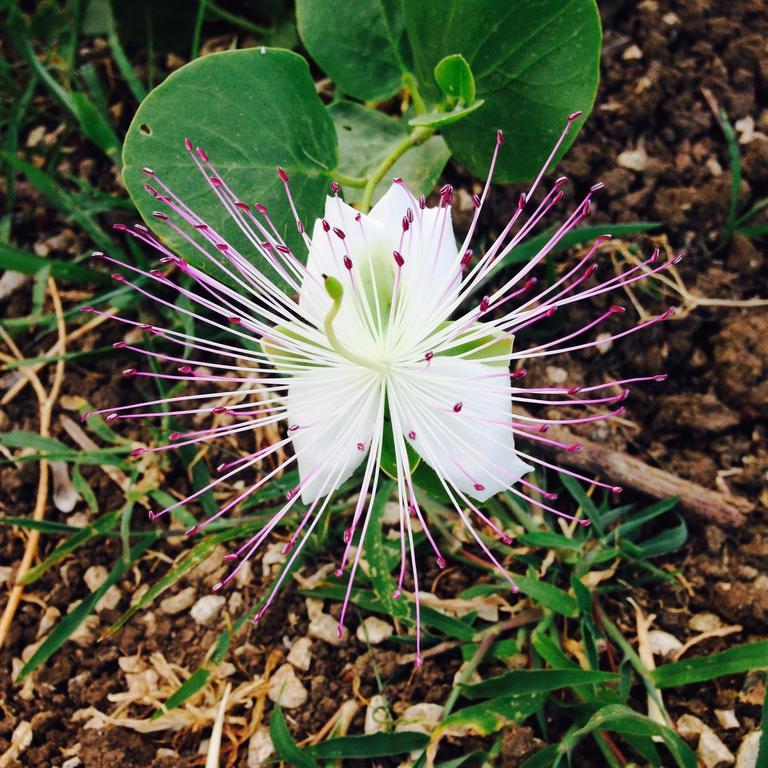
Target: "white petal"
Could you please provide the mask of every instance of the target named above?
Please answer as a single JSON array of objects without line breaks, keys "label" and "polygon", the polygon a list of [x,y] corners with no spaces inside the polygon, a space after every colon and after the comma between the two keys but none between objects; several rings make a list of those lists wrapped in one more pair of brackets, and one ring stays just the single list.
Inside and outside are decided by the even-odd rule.
[{"label": "white petal", "polygon": [[[386,231],[387,243],[390,250],[400,250],[405,262],[402,271],[402,290],[408,302],[406,324],[418,329],[427,317],[432,315],[438,303],[446,307],[446,312],[438,312],[434,324],[441,322],[450,314],[449,305],[458,294],[460,284],[458,279],[459,261],[450,208],[428,207],[421,210],[404,184],[393,184],[370,212],[370,218],[380,223]],[[402,220],[410,207],[414,219],[400,246],[402,231]]]},{"label": "white petal", "polygon": [[[323,288],[322,274],[332,275],[341,281],[345,292],[340,311],[334,323],[337,334],[344,345],[368,355],[371,338],[370,324],[365,321],[376,316],[372,285],[375,281],[380,298],[379,305],[384,304],[391,291],[395,270],[395,265],[390,244],[391,238],[380,223],[365,216],[358,218],[358,212],[338,198],[327,196],[324,218],[331,230],[325,232],[321,219],[315,222],[307,265],[310,276],[304,279],[300,292],[300,306],[320,328],[332,302]],[[355,297],[364,296],[370,310],[368,314]],[[353,261],[351,273],[343,263],[345,254]],[[343,241],[335,232],[334,228],[344,233]]]},{"label": "white petal", "polygon": [[302,501],[309,503],[318,497],[328,495],[350,477],[366,456],[380,415],[381,385],[379,377],[367,369],[354,366],[341,366],[332,368],[320,368],[302,372],[291,378],[287,398],[289,432],[298,460]]},{"label": "white petal", "polygon": [[[514,438],[511,428],[511,396],[507,377],[497,377],[499,369],[477,362],[455,357],[439,356],[432,359],[429,367],[395,377],[390,392],[390,404],[397,409],[403,432],[407,440],[427,463],[455,487],[467,495],[482,501],[511,486],[533,468],[520,459],[514,449]],[[459,412],[453,410],[456,403],[462,403]]]}]

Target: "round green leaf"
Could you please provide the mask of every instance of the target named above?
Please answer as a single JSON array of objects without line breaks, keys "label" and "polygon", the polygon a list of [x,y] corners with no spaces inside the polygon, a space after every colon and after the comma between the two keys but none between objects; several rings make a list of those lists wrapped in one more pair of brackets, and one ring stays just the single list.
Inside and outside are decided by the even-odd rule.
[{"label": "round green leaf", "polygon": [[460,54],[452,54],[444,58],[435,66],[434,73],[435,81],[445,94],[454,99],[461,99],[465,105],[471,105],[475,100],[476,88],[473,74],[469,65],[464,57]]},{"label": "round green leaf", "polygon": [[401,87],[402,75],[408,68],[409,57],[402,24],[402,19],[398,0],[296,0],[297,25],[300,37],[309,54],[342,91],[361,100],[382,100],[395,94]]},{"label": "round green leaf", "polygon": [[133,118],[123,149],[123,178],[131,196],[145,220],[151,223],[175,252],[197,266],[208,268],[208,264],[194,247],[165,227],[157,227],[151,211],[163,206],[144,190],[145,182],[156,184],[141,171],[147,165],[202,219],[211,225],[247,258],[254,250],[217,198],[184,147],[184,138],[204,149],[213,165],[240,199],[249,204],[264,203],[273,221],[299,256],[305,252],[275,167],[280,166],[287,171],[296,208],[308,229],[321,213],[331,171],[336,167],[338,151],[335,128],[314,87],[307,63],[300,55],[284,50],[260,48],[222,52],[206,56],[182,67],[148,95]]},{"label": "round green leaf", "polygon": [[[482,107],[460,121],[445,127],[444,137],[459,161],[477,175],[485,174],[494,145],[496,129],[504,130],[506,142],[497,164],[496,177],[498,181],[512,182],[535,177],[571,113],[580,110],[587,114],[593,105],[598,82],[601,29],[595,0],[442,0],[439,4],[429,0],[411,0],[403,5],[404,22],[414,56],[416,74],[424,96],[437,103],[442,96],[433,76],[434,67],[445,57],[458,52],[463,55],[474,74],[478,98],[486,100]],[[571,144],[578,131],[573,128],[560,153]]]}]

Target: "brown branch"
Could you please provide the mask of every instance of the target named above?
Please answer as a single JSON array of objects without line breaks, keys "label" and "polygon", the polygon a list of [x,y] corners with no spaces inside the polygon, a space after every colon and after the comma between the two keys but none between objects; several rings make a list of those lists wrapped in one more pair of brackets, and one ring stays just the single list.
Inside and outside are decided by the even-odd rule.
[{"label": "brown branch", "polygon": [[[584,448],[575,454],[557,450],[558,462],[589,474],[598,474],[619,486],[628,487],[657,499],[679,496],[681,507],[697,517],[724,527],[738,527],[746,523],[745,515],[754,509],[754,504],[747,499],[717,492],[648,464],[637,458],[575,435],[565,428],[554,426],[549,433],[555,440],[568,444],[579,443]],[[542,443],[540,449],[550,452],[554,448]]]}]

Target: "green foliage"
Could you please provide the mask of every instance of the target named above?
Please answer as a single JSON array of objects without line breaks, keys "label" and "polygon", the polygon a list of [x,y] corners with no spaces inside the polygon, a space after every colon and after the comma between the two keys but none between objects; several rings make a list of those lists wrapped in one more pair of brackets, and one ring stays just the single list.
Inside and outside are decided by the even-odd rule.
[{"label": "green foliage", "polygon": [[379,101],[395,95],[401,87],[403,76],[410,68],[402,16],[397,0],[346,0],[342,3],[335,0],[296,0],[296,11],[299,35],[309,54],[333,80],[341,91],[362,101]]},{"label": "green foliage", "polygon": [[[408,138],[408,126],[402,121],[352,101],[340,101],[330,106],[329,111],[336,128],[339,147],[339,167],[349,176],[364,178],[373,173],[399,145]],[[409,187],[418,192],[428,192],[434,187],[451,154],[443,138],[439,136],[432,136],[401,156],[389,169],[389,177],[401,177]],[[361,202],[362,191],[352,186],[344,185],[344,199],[351,204]],[[374,188],[374,198],[380,197],[390,185],[390,178],[385,178]]]},{"label": "green foliage", "polygon": [[[210,222],[228,242],[246,254],[253,250],[233,220],[222,219],[222,205],[184,148],[185,137],[204,150],[237,195],[250,204],[259,203],[274,211],[286,240],[295,247],[300,240],[295,223],[284,212],[290,212],[276,168],[278,164],[288,172],[296,208],[310,223],[320,214],[331,172],[337,165],[337,139],[332,120],[317,95],[306,61],[292,52],[274,49],[248,49],[218,53],[199,59],[175,72],[143,101],[130,126],[123,151],[123,176],[130,194],[147,222],[158,204],[143,188],[150,179],[141,171],[146,165],[156,170],[164,183],[194,211],[200,220]],[[166,236],[177,252],[202,269],[213,268],[188,241],[171,233]]]},{"label": "green foliage", "polygon": [[415,0],[404,4],[405,25],[413,53],[415,74],[426,99],[437,99],[440,93],[433,77],[435,66],[448,55],[462,54],[474,74],[477,98],[485,100],[483,107],[445,130],[445,139],[459,161],[477,175],[484,174],[488,163],[488,148],[493,146],[496,129],[502,129],[511,149],[500,154],[497,180],[515,181],[533,177],[543,163],[562,128],[564,116],[577,110],[590,112],[597,88],[601,33],[597,8],[593,0],[539,0],[535,2],[500,0],[447,0],[438,4],[427,0]]}]

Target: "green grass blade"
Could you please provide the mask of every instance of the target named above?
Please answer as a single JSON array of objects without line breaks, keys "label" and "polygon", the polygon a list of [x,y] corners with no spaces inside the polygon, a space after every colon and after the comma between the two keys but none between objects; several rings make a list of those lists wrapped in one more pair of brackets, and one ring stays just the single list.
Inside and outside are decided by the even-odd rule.
[{"label": "green grass blade", "polygon": [[130,560],[127,564],[122,557],[118,559],[102,585],[96,590],[92,592],[71,612],[62,618],[51,631],[47,637],[22,669],[17,678],[17,682],[23,679],[51,657],[67,640],[93,610],[96,604],[111,586],[117,582],[131,566],[160,536],[159,532],[144,535],[139,542],[130,550]]},{"label": "green grass blade", "polygon": [[128,609],[103,633],[102,638],[109,637],[117,631],[138,612],[150,605],[155,599],[206,559],[217,545],[240,535],[238,530],[230,530],[202,539],[186,552],[182,558],[159,579],[153,583],[143,597]]},{"label": "green grass blade", "polygon": [[651,674],[657,687],[666,688],[707,681],[728,675],[739,674],[758,669],[768,669],[768,641],[760,641],[734,647],[722,652],[666,664],[656,668]]},{"label": "green grass blade", "polygon": [[521,591],[539,604],[566,617],[575,618],[578,614],[578,606],[576,600],[563,590],[548,582],[539,580],[535,575],[513,575],[513,579]]},{"label": "green grass blade", "polygon": [[272,742],[279,757],[290,765],[299,768],[320,768],[319,764],[308,754],[300,749],[295,743],[288,728],[281,708],[279,704],[274,707],[271,717],[269,729]]},{"label": "green grass blade", "polygon": [[74,552],[81,546],[96,536],[103,535],[117,524],[120,518],[121,510],[113,510],[87,526],[78,530],[62,543],[58,545],[48,557],[25,574],[22,583],[26,585],[33,583],[43,575],[48,569],[62,561],[66,557]]},{"label": "green grass blade", "polygon": [[45,258],[4,243],[0,243],[0,269],[11,269],[15,272],[22,272],[26,275],[33,275],[46,267],[50,267],[51,275],[60,280],[70,280],[81,283],[97,283],[101,285],[111,285],[113,281],[104,272],[100,272],[66,261]]},{"label": "green grass blade", "polygon": [[490,679],[477,684],[464,686],[463,693],[466,697],[473,699],[482,698],[489,698],[507,695],[513,690],[516,694],[529,693],[542,693],[577,685],[587,685],[603,683],[619,683],[620,675],[616,673],[569,668],[561,669],[515,670]]},{"label": "green grass blade", "polygon": [[697,760],[695,755],[687,745],[674,731],[623,705],[611,704],[601,708],[592,716],[586,725],[574,732],[571,736],[573,743],[584,736],[597,731],[610,731],[620,734],[626,733],[631,737],[660,737],[680,768],[697,768]]},{"label": "green grass blade", "polygon": [[335,759],[365,759],[400,755],[426,747],[429,740],[427,735],[415,732],[402,732],[398,733],[377,733],[364,736],[348,736],[330,739],[314,746],[303,749],[303,753],[314,758]]}]

